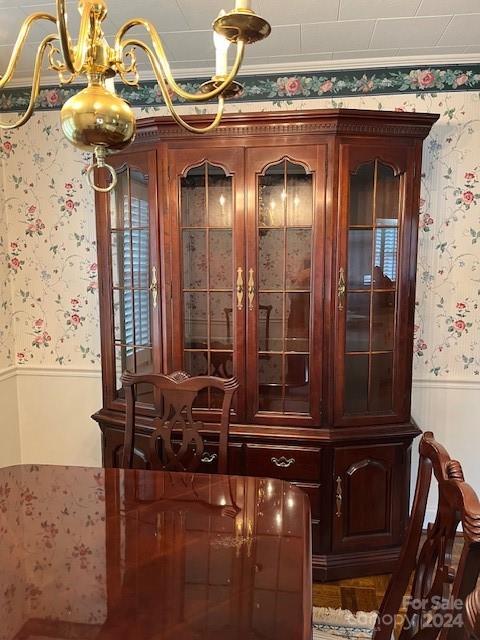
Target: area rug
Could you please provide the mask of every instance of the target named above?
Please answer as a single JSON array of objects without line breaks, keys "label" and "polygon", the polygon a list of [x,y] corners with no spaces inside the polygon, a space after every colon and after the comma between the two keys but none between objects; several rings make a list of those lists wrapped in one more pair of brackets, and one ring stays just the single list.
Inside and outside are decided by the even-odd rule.
[{"label": "area rug", "polygon": [[377,615],[376,611],[370,612],[358,612],[355,614],[348,610],[319,607],[313,607],[313,640],[325,640],[330,639],[335,636],[352,640],[370,640],[375,626]]}]

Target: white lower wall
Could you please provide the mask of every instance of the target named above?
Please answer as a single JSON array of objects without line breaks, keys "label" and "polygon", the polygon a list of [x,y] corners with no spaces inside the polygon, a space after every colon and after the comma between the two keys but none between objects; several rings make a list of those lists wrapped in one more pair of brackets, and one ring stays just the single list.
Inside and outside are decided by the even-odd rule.
[{"label": "white lower wall", "polygon": [[19,422],[22,463],[29,463],[90,466],[101,466],[101,443],[99,426],[90,418],[92,414],[102,406],[101,383],[101,373],[94,371],[36,368],[18,368],[17,380],[19,405]]},{"label": "white lower wall", "polygon": [[[465,479],[476,491],[480,496],[480,466],[479,462],[480,442],[480,381],[473,382],[469,380],[447,381],[438,380],[428,381],[418,381],[414,381],[412,400],[412,414],[419,427],[424,431],[433,431],[437,440],[444,445],[451,457],[460,461],[463,467]],[[437,494],[434,488],[429,497],[427,509],[427,521],[431,521],[435,513]],[[415,443],[412,470],[412,498],[414,487],[418,460],[417,445]]]},{"label": "white lower wall", "polygon": [[[26,367],[9,370],[0,375],[0,432],[1,438],[0,467],[21,463],[65,464],[91,466],[101,466],[101,443],[99,427],[90,416],[102,406],[100,371]],[[462,461],[466,479],[480,495],[480,466],[477,461],[480,448],[480,381],[444,381],[440,379],[431,381],[416,380],[413,385],[412,414],[422,431],[431,430],[453,457]],[[413,445],[412,496],[415,482],[418,456],[417,452],[418,440]],[[429,499],[428,514],[430,518],[435,511],[437,493],[433,492]]]},{"label": "white lower wall", "polygon": [[18,410],[17,389],[17,378],[14,367],[0,372],[0,467],[11,466],[21,463],[21,453]]}]

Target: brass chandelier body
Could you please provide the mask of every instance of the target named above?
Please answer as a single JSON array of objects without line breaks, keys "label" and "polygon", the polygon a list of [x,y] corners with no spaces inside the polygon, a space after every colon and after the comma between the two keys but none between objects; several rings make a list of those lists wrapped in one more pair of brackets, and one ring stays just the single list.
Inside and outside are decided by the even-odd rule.
[{"label": "brass chandelier body", "polygon": [[[61,109],[61,122],[64,135],[76,148],[94,153],[94,160],[87,172],[89,183],[96,191],[110,191],[116,184],[116,173],[105,160],[109,153],[126,147],[134,140],[136,128],[135,117],[128,103],[115,93],[113,79],[118,75],[125,85],[136,86],[139,81],[135,51],[136,47],[144,51],[150,63],[166,106],[177,123],[192,133],[204,133],[213,130],[219,123],[223,114],[225,99],[238,95],[243,89],[235,80],[244,56],[245,45],[268,37],[271,25],[251,10],[249,0],[236,0],[236,8],[228,13],[221,12],[213,24],[217,46],[217,73],[195,93],[187,92],[175,81],[160,37],[155,27],[150,21],[139,18],[128,20],[117,32],[112,47],[106,40],[102,26],[107,14],[106,0],[78,0],[81,19],[78,41],[74,44],[68,30],[65,0],[56,0],[56,16],[41,12],[35,13],[26,18],[18,34],[11,57],[4,75],[0,79],[0,89],[4,88],[13,77],[17,63],[32,26],[39,21],[50,21],[56,28],[56,32],[43,38],[36,53],[30,99],[26,110],[15,123],[0,123],[0,129],[18,128],[27,122],[32,115],[39,92],[43,60],[47,57],[50,69],[57,72],[62,85],[72,84],[78,77],[86,76],[87,86],[67,100]],[[217,114],[209,125],[202,128],[193,127],[177,113],[172,101],[172,93],[189,102],[199,103],[218,98]],[[106,188],[94,183],[93,172],[96,167],[108,169],[112,178]],[[236,54],[231,70],[227,70],[226,59],[228,44],[236,43]],[[148,42],[128,36],[129,30],[141,26],[148,37]]]}]

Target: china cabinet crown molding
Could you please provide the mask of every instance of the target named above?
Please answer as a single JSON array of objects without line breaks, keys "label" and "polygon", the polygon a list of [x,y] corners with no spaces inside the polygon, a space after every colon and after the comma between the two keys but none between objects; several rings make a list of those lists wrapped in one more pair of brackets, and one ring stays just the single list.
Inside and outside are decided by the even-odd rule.
[{"label": "china cabinet crown molding", "polygon": [[[238,113],[225,114],[222,122],[216,130],[208,134],[209,137],[238,137],[255,135],[302,134],[316,133],[352,135],[359,134],[365,135],[396,136],[407,138],[424,139],[429,133],[432,126],[439,117],[435,114],[404,112],[372,111],[357,109],[326,109],[321,110]],[[168,117],[153,116],[141,119],[138,123],[137,142],[152,141],[159,141],[166,138],[194,138],[193,134],[189,134],[174,125]],[[209,115],[186,116],[186,122],[203,124],[209,121]]]},{"label": "china cabinet crown molding", "polygon": [[[94,416],[102,431],[104,465],[119,465],[126,409],[118,381],[123,369],[164,372],[190,368],[192,374],[236,375],[240,383],[230,426],[229,473],[282,478],[302,487],[309,495],[312,509],[313,568],[316,580],[390,571],[397,558],[408,514],[411,441],[421,432],[410,417],[413,325],[422,143],[438,116],[429,114],[338,109],[331,110],[227,114],[218,129],[199,140],[161,117],[139,119],[137,140],[129,151],[113,158],[119,183],[113,196],[96,196],[102,347],[103,406]],[[218,414],[213,396],[199,398],[198,418],[204,422],[208,453],[201,470],[214,471]],[[152,428],[152,396],[145,390],[143,409],[139,411],[134,463],[145,467],[147,438]],[[191,116],[188,120],[200,126],[209,116]]]}]

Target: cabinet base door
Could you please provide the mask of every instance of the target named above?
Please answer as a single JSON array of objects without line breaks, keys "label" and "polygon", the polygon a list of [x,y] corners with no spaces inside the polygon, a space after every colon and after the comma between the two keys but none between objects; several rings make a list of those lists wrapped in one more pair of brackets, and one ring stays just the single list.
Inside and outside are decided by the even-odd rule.
[{"label": "cabinet base door", "polygon": [[363,446],[348,446],[335,449],[334,460],[334,494],[332,538],[332,549],[334,553],[376,550],[382,547],[394,547],[400,544],[408,511],[409,489],[409,447],[404,442]]}]

